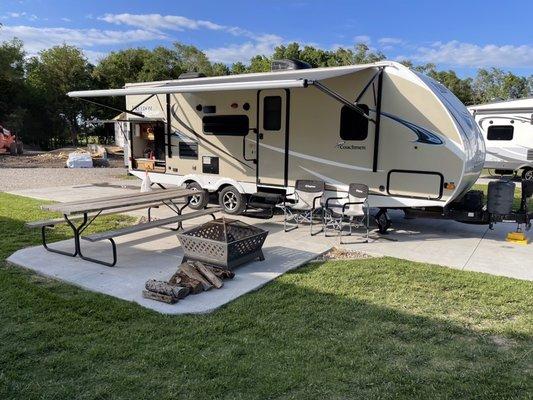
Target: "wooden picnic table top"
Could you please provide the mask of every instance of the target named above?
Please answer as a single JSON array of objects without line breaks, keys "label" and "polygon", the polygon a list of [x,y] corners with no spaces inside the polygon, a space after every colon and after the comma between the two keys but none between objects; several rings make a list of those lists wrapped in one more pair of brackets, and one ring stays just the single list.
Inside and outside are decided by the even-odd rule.
[{"label": "wooden picnic table top", "polygon": [[179,188],[177,189],[164,189],[141,193],[135,193],[91,199],[69,202],[59,203],[42,206],[43,210],[59,212],[65,215],[69,215],[102,211],[146,204],[151,204],[190,196],[196,193],[194,190]]}]

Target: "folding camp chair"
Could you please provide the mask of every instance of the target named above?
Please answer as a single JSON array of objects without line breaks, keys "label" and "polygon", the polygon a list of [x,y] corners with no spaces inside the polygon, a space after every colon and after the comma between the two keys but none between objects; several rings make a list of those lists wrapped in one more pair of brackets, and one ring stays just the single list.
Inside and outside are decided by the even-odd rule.
[{"label": "folding camp chair", "polygon": [[[301,223],[309,223],[310,227],[311,235],[315,235],[323,230],[322,229],[318,232],[313,232],[313,221],[316,211],[321,209],[320,199],[324,196],[325,184],[323,181],[308,180],[296,180],[294,193],[284,197],[283,203],[280,207],[284,212],[284,231],[288,232],[298,228]],[[288,222],[297,224],[288,230],[287,226]],[[293,201],[288,204],[287,200]]]},{"label": "folding camp chair", "polygon": [[343,197],[331,197],[327,198],[323,207],[323,228],[325,236],[327,236],[327,231],[332,229],[338,231],[340,242],[343,245],[342,238],[347,235],[343,234],[343,229],[347,224],[349,227],[349,235],[352,236],[352,228],[358,228],[362,226],[366,227],[366,242],[368,242],[369,232],[369,217],[368,194],[368,186],[363,184],[351,183],[349,187],[347,195]]}]

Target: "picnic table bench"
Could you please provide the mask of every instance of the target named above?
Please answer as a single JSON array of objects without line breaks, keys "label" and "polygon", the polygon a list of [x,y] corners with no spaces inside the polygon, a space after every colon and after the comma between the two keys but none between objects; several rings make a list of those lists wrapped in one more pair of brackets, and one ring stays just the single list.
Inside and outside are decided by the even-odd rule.
[{"label": "picnic table bench", "polygon": [[[76,201],[42,206],[44,210],[60,212],[64,217],[45,220],[29,222],[25,225],[30,228],[41,228],[42,246],[48,251],[72,257],[78,256],[85,260],[108,266],[116,266],[117,259],[116,244],[113,238],[133,233],[177,223],[177,228],[169,228],[173,230],[180,230],[184,221],[207,215],[211,215],[215,220],[215,213],[221,211],[221,207],[211,207],[184,214],[181,212],[189,203],[191,197],[195,192],[188,189],[170,189],[148,192],[105,197],[94,199]],[[85,229],[101,216],[137,210],[148,208],[148,222],[85,236],[81,236]],[[74,252],[70,253],[62,250],[50,248],[46,241],[46,229],[64,223],[68,224],[72,230],[74,237]],[[91,242],[106,240],[111,241],[113,258],[111,262],[109,262],[86,256],[81,252],[81,239]],[[171,209],[177,215],[159,220],[152,220],[150,210],[164,205]],[[187,199],[181,207],[175,201],[180,199]]]}]

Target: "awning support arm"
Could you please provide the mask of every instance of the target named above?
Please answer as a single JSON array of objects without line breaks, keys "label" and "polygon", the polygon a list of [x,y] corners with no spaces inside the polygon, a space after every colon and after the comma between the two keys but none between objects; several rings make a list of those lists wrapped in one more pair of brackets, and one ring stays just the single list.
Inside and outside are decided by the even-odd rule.
[{"label": "awning support arm", "polygon": [[376,105],[376,118],[374,139],[373,166],[373,172],[377,172],[379,151],[380,128],[381,116],[382,91],[383,85],[383,68],[380,68],[378,79],[378,83]]},{"label": "awning support arm", "polygon": [[372,84],[375,80],[376,78],[381,72],[383,68],[384,67],[380,67],[378,70],[372,77],[362,90],[357,97],[355,101],[355,104],[359,103],[359,102],[366,91]]},{"label": "awning support arm", "polygon": [[114,107],[104,104],[89,100],[85,98],[80,97],[76,99],[78,99],[89,103],[109,109],[119,112],[123,112],[129,114],[142,118],[145,118],[145,115],[132,111],[126,109],[122,109]]},{"label": "awning support arm", "polygon": [[371,122],[376,123],[376,121],[370,117],[359,107],[336,92],[332,90],[318,81],[314,81],[308,80],[308,84],[314,86],[321,91],[331,97],[350,108]]}]

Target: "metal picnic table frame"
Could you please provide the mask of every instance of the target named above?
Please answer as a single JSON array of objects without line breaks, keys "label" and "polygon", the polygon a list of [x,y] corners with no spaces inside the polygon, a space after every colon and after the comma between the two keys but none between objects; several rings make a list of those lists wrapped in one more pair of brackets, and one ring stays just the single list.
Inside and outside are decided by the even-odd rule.
[{"label": "metal picnic table frame", "polygon": [[[74,238],[74,253],[70,253],[62,250],[50,248],[47,244],[45,231],[47,227],[52,227],[56,224],[43,225],[41,232],[43,247],[48,251],[67,256],[74,257],[78,256],[82,259],[108,266],[115,266],[117,258],[116,244],[112,237],[108,239],[112,243],[113,258],[113,262],[111,263],[84,256],[81,250],[81,234],[105,211],[110,211],[114,210],[118,213],[134,206],[141,210],[145,204],[148,209],[148,214],[149,222],[151,218],[150,210],[156,206],[162,205],[166,206],[180,216],[181,216],[184,209],[188,206],[192,195],[196,194],[195,191],[187,189],[169,189],[143,193],[131,194],[114,196],[42,206],[42,210],[61,212],[65,221],[72,230]],[[174,200],[183,198],[187,199],[184,205],[180,206]],[[176,231],[183,228],[182,221],[178,221],[178,227],[169,229]],[[83,215],[81,223],[76,225],[75,220],[79,219],[79,215]],[[71,218],[76,215],[78,218]],[[96,214],[89,216],[90,213]],[[105,213],[108,215],[113,213]]]}]

